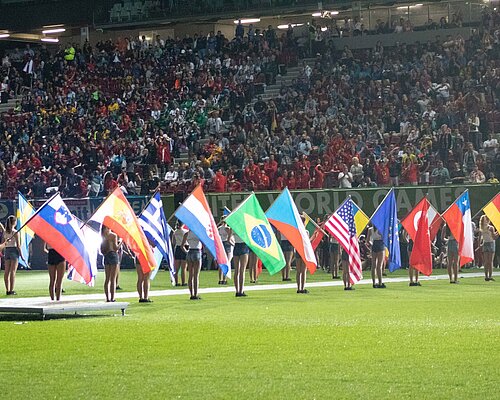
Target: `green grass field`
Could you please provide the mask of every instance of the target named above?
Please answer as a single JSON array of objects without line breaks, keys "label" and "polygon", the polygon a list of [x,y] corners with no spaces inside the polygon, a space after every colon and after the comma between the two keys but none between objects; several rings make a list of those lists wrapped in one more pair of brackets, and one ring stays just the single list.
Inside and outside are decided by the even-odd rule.
[{"label": "green grass field", "polygon": [[[258,399],[409,398],[468,398],[498,399],[500,386],[500,282],[486,282],[479,278],[466,278],[458,285],[450,285],[446,280],[425,282],[422,287],[409,288],[407,283],[391,283],[386,290],[377,290],[362,284],[353,292],[345,292],[338,287],[312,288],[310,295],[299,295],[290,289],[269,291],[249,292],[248,298],[236,298],[230,293],[205,294],[200,302],[189,301],[186,296],[153,297],[153,304],[139,304],[133,299],[126,317],[103,315],[87,318],[57,318],[44,321],[6,317],[1,320],[0,382],[3,399],[111,399]],[[47,273],[20,272],[16,289],[20,295],[38,296],[46,294]],[[97,288],[89,289],[81,285],[65,283],[68,294],[102,292],[100,280]],[[121,286],[128,291],[134,291],[135,272],[127,271],[122,274]],[[202,286],[216,286],[216,274],[202,272]],[[163,271],[152,289],[171,288]],[[263,274],[262,283],[276,282],[277,278]],[[320,272],[311,280],[328,280],[328,274]]]}]

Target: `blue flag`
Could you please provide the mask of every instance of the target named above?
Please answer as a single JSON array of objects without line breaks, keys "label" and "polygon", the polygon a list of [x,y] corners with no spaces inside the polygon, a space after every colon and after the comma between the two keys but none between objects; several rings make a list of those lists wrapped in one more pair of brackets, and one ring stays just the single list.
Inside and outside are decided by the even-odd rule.
[{"label": "blue flag", "polygon": [[382,202],[379,207],[373,215],[371,221],[374,226],[380,233],[385,246],[388,250],[389,254],[389,270],[392,272],[400,268],[401,268],[401,259],[399,239],[398,226],[399,222],[397,216],[397,207],[394,189],[391,189]]},{"label": "blue flag", "polygon": [[223,211],[223,215],[224,217],[230,214],[231,212],[231,210],[226,207],[224,207]]},{"label": "blue flag", "polygon": [[139,223],[143,230],[147,238],[154,246],[155,259],[157,263],[156,268],[152,271],[151,278],[153,280],[160,266],[161,260],[159,256],[161,254],[168,263],[172,285],[175,284],[175,278],[174,259],[170,237],[171,228],[168,224],[164,212],[161,197],[159,192],[156,192],[151,200],[139,217]]}]

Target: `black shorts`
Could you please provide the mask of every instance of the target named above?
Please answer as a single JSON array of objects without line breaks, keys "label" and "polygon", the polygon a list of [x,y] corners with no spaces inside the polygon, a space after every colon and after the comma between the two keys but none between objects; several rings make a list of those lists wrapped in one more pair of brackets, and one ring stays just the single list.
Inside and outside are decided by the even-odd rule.
[{"label": "black shorts", "polygon": [[244,243],[236,243],[234,247],[233,254],[233,256],[241,256],[249,253],[249,249],[247,245]]},{"label": "black shorts", "polygon": [[119,263],[119,258],[118,253],[114,251],[111,251],[104,255],[104,265],[112,265],[112,266],[120,264]]},{"label": "black shorts", "polygon": [[340,250],[340,248],[339,243],[331,242],[329,244],[329,251],[334,254],[337,254]]},{"label": "black shorts", "polygon": [[174,259],[183,261],[187,259],[186,258],[187,253],[180,247],[182,246],[176,246],[175,248],[174,255]]},{"label": "black shorts", "polygon": [[17,247],[6,247],[4,251],[4,256],[5,260],[18,260],[18,259],[20,255],[18,250]]},{"label": "black shorts", "polygon": [[349,261],[349,253],[344,250],[342,252],[341,260],[344,261]]},{"label": "black shorts", "polygon": [[376,253],[384,251],[385,245],[384,247],[384,242],[381,240],[374,240],[373,243],[372,248],[372,252]]},{"label": "black shorts", "polygon": [[48,253],[48,257],[47,264],[50,265],[56,265],[66,260],[61,256],[58,252],[53,249],[49,249]]},{"label": "black shorts", "polygon": [[283,252],[292,252],[294,248],[288,240],[281,240],[281,247]]}]

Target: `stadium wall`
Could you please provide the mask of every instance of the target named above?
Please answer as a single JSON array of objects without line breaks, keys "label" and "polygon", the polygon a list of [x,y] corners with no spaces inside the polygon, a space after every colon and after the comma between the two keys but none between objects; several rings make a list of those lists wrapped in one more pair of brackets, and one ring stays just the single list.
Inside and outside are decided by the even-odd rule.
[{"label": "stadium wall", "polygon": [[[438,211],[443,212],[465,189],[469,189],[473,215],[484,207],[499,191],[499,185],[445,185],[443,186],[428,186],[400,187],[396,188],[396,194],[398,206],[398,213],[401,218],[405,216],[422,197],[427,193],[430,202],[436,207]],[[292,195],[299,209],[314,217],[322,217],[333,212],[349,194],[367,215],[371,215],[388,191],[389,187],[377,187],[375,188],[332,189],[292,191]],[[207,199],[216,218],[220,217],[222,208],[226,207],[232,210],[248,196],[248,192],[244,193],[207,193]],[[256,193],[258,199],[265,211],[280,193],[269,191]],[[176,195],[175,201],[173,195],[164,197],[163,201],[166,215],[170,216],[183,199]]]}]

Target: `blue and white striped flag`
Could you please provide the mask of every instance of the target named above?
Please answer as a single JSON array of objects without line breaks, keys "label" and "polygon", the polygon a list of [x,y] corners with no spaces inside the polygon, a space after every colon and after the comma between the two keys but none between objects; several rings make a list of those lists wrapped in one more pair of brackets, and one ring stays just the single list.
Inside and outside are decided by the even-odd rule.
[{"label": "blue and white striped flag", "polygon": [[[139,223],[143,230],[147,238],[155,247],[155,252],[160,252],[163,257],[168,262],[170,275],[172,284],[175,285],[175,279],[174,258],[170,236],[172,229],[168,224],[163,209],[162,201],[159,192],[156,192],[145,209],[144,209],[139,217]],[[151,274],[151,278],[153,280],[160,266],[161,260]]]}]

